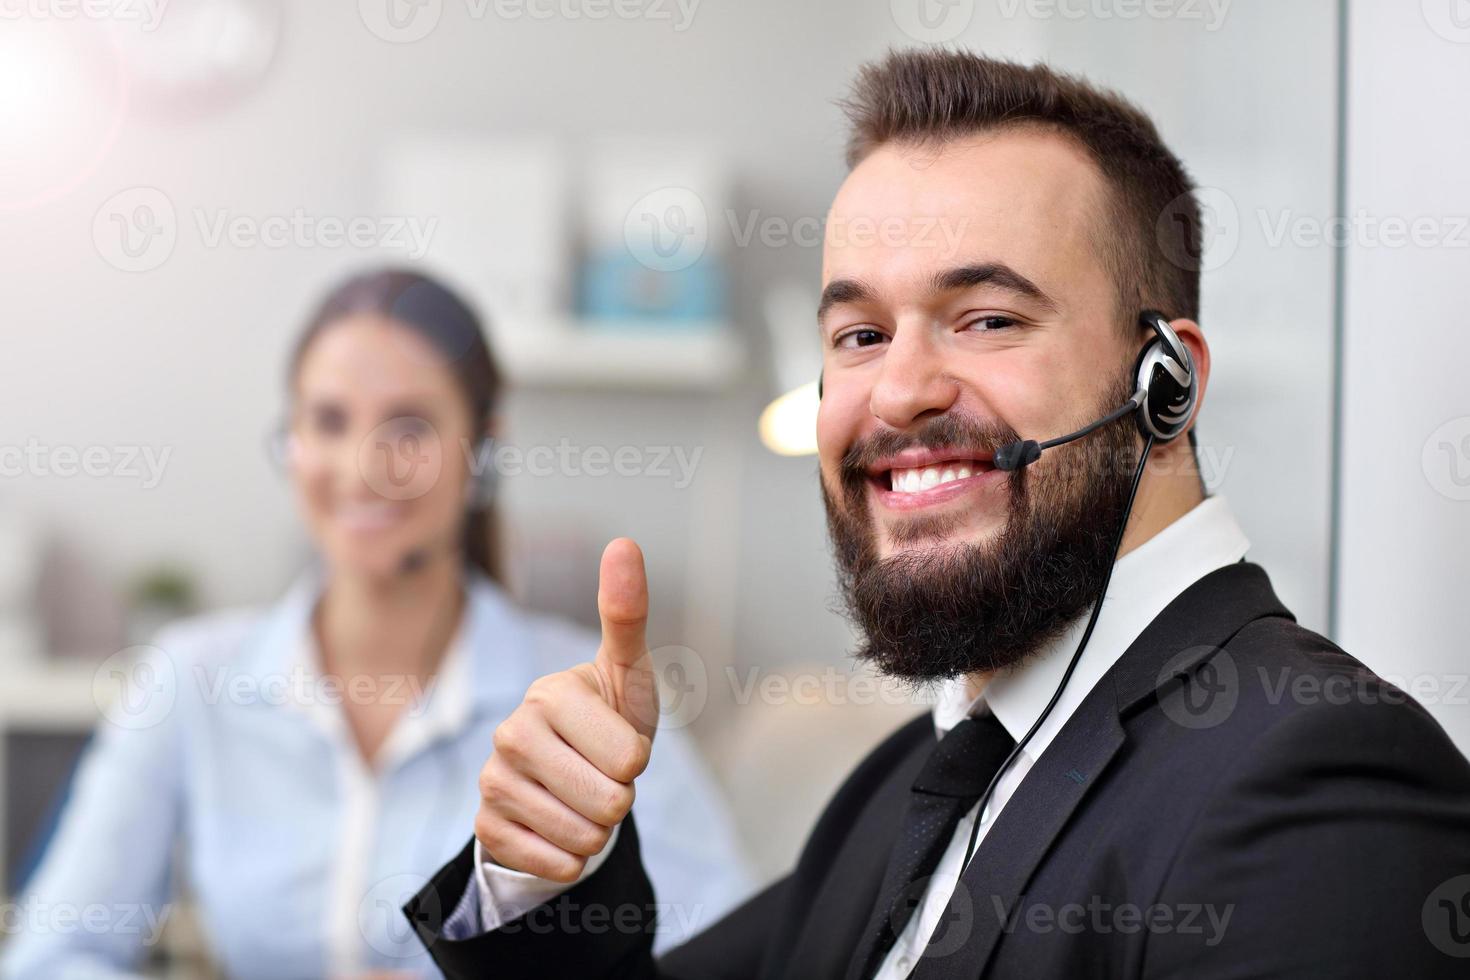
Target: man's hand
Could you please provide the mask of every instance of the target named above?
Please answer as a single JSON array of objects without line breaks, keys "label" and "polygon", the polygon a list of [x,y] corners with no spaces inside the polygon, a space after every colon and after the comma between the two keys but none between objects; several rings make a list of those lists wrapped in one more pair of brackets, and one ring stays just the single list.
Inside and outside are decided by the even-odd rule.
[{"label": "man's hand", "polygon": [[502,866],[559,882],[575,882],[589,857],[598,853],[633,805],[635,778],[647,768],[658,717],[657,690],[644,638],[649,595],[641,551],[634,542],[625,538],[610,542],[601,559],[598,599],[602,641],[593,662],[540,678],[531,685],[522,704],[494,731],[494,752],[480,774],[481,801],[474,832],[487,856]]}]

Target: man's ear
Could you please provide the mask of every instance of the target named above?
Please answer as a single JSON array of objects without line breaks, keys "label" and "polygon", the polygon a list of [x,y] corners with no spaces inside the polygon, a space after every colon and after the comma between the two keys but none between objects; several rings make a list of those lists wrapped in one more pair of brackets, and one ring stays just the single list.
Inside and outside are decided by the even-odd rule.
[{"label": "man's ear", "polygon": [[1182,318],[1171,321],[1170,325],[1189,351],[1196,380],[1196,398],[1194,414],[1189,423],[1188,430],[1192,431],[1204,402],[1210,374],[1211,363],[1210,350],[1200,325],[1194,320]]}]

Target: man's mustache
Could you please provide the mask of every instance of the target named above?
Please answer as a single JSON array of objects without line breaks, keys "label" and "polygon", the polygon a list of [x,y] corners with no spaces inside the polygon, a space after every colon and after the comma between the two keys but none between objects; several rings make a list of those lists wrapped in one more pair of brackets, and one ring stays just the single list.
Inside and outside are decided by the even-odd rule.
[{"label": "man's mustache", "polygon": [[912,448],[935,449],[961,449],[979,456],[990,456],[1001,446],[1018,441],[1020,437],[1012,427],[998,420],[987,420],[960,414],[949,413],[925,421],[914,429],[902,430],[886,428],[861,438],[848,447],[839,464],[840,479],[845,489],[861,488],[868,480],[868,471],[881,460]]}]

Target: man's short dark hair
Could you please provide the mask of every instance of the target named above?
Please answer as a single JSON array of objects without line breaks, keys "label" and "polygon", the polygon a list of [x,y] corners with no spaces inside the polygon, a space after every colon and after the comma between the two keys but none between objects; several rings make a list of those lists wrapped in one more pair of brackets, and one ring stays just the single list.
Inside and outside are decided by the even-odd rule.
[{"label": "man's short dark hair", "polygon": [[894,52],[859,69],[851,95],[841,103],[852,125],[846,161],[853,168],[879,146],[890,143],[937,144],[974,134],[1020,126],[1042,126],[1075,138],[1097,164],[1112,192],[1094,237],[1117,286],[1120,322],[1135,330],[1138,311],[1154,307],[1170,317],[1199,318],[1200,211],[1191,180],[1179,159],[1166,147],[1149,117],[1121,95],[1042,65],[1023,65],[956,50],[919,49]]}]

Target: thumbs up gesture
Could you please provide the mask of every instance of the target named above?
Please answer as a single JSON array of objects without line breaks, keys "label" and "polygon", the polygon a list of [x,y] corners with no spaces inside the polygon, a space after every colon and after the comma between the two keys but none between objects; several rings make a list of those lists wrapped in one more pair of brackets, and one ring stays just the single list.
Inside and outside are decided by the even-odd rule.
[{"label": "thumbs up gesture", "polygon": [[634,541],[619,538],[608,545],[601,559],[598,599],[602,641],[593,662],[540,678],[531,685],[522,704],[494,731],[494,751],[480,775],[481,800],[474,831],[486,855],[500,865],[559,882],[574,882],[581,874],[588,858],[598,853],[633,805],[635,780],[647,766],[658,719],[657,690],[645,638],[649,591],[641,552]]}]

